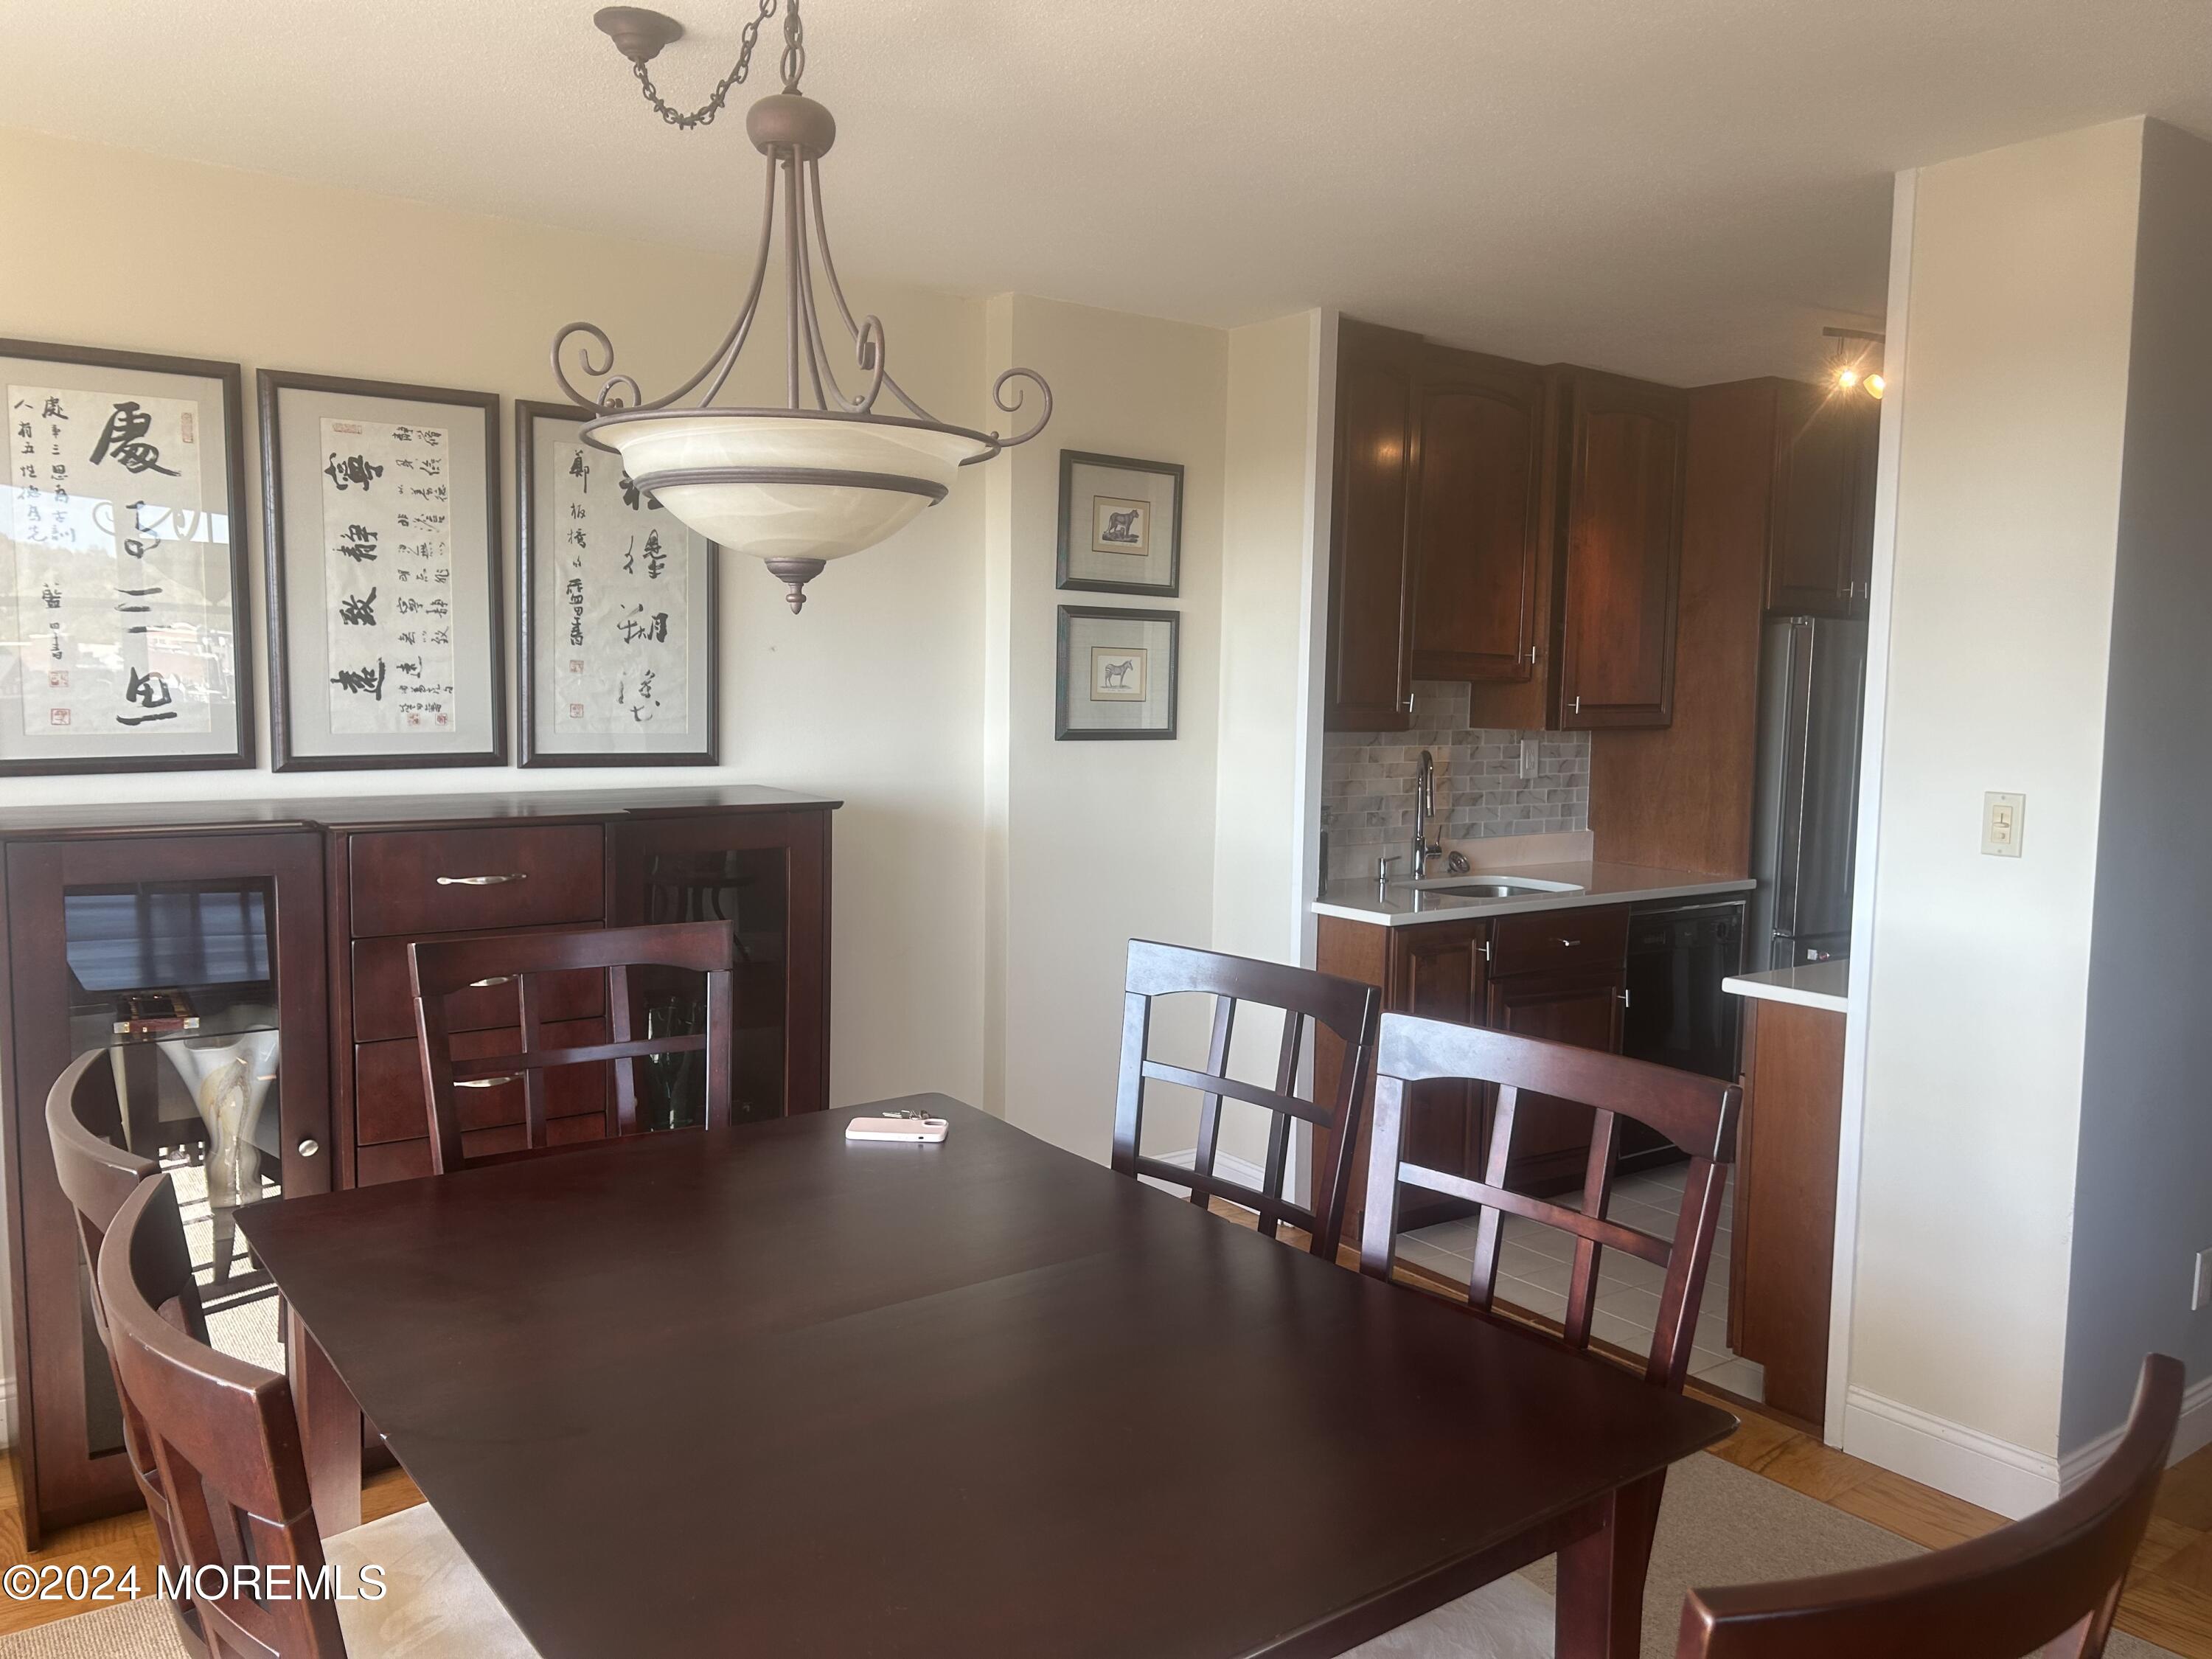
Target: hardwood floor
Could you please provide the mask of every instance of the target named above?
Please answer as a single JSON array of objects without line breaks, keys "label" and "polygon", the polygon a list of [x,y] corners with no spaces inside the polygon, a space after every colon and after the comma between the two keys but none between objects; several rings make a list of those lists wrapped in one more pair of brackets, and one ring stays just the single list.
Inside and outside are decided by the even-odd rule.
[{"label": "hardwood floor", "polygon": [[[1932,1549],[1966,1540],[2002,1523],[2002,1517],[1831,1449],[1735,1397],[1692,1389],[1741,1417],[1739,1431],[1710,1453]],[[2188,1659],[2212,1659],[2212,1448],[2206,1448],[2169,1470],[2149,1528],[2125,1590],[2118,1620],[2120,1628]],[[138,1566],[140,1583],[150,1586],[156,1562],[150,1526],[142,1512],[65,1530],[40,1552],[26,1553],[7,1453],[0,1453],[0,1566],[27,1559],[33,1565]],[[420,1493],[403,1473],[392,1471],[371,1478],[364,1492],[363,1518],[370,1521],[422,1501]],[[19,1602],[0,1599],[0,1635],[87,1610],[67,1602]],[[1417,1268],[1402,1273],[1426,1292],[1451,1294],[1453,1286]],[[1250,1224],[1249,1213],[1223,1209],[1228,1218]],[[1345,1260],[1356,1267],[1357,1254],[1348,1247]]]}]

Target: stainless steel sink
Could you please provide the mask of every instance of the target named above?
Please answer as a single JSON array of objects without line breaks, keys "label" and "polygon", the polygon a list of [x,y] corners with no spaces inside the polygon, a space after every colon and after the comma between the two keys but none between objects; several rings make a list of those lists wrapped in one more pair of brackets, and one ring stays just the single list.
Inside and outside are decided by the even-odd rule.
[{"label": "stainless steel sink", "polygon": [[1496,900],[1577,892],[1582,890],[1570,884],[1533,878],[1493,875],[1474,877],[1455,881],[1425,881],[1417,884],[1420,892],[1428,896]]}]

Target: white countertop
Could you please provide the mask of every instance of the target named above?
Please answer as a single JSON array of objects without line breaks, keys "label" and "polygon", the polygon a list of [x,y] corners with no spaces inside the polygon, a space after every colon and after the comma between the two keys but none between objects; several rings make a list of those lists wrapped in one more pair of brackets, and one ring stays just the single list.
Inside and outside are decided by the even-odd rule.
[{"label": "white countertop", "polygon": [[1724,979],[1723,990],[1748,998],[1777,1001],[1842,1013],[1848,1012],[1848,958],[1834,958]]},{"label": "white countertop", "polygon": [[[1370,879],[1334,881],[1310,907],[1313,914],[1392,927],[1486,916],[1748,891],[1756,884],[1752,879],[1611,863],[1583,862],[1532,866],[1452,876],[1435,875],[1418,885],[1401,880],[1380,886]],[[1540,881],[1551,890],[1495,899],[1448,896],[1434,890],[1440,887],[1502,880]]]}]

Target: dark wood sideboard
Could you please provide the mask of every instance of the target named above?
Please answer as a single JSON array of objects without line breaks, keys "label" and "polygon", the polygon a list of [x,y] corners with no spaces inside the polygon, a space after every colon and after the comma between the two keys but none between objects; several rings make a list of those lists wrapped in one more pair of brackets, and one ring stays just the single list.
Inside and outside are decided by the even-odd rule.
[{"label": "dark wood sideboard", "polygon": [[[273,1290],[229,1231],[217,1174],[222,1148],[249,1146],[239,1201],[428,1175],[427,1125],[414,1057],[406,943],[432,934],[714,919],[730,924],[738,951],[734,1109],[741,1121],[823,1109],[828,1098],[831,799],[752,787],[29,809],[0,814],[0,1124],[4,1128],[13,1349],[17,1376],[14,1464],[28,1545],[49,1529],[135,1507],[111,1385],[90,1325],[73,1225],[47,1150],[43,1108],[51,1083],[76,1055],[100,1046],[112,1053],[131,1144],[175,1168],[210,1314],[257,1328]],[[513,1042],[514,989],[489,984],[449,1000],[456,1054],[495,1052]],[[556,1139],[597,1139],[611,1079],[602,1064],[550,1079]],[[462,1111],[471,1152],[520,1145],[524,1101],[518,1082],[472,1089]],[[581,1041],[600,1039],[607,1013],[604,978],[585,974],[541,988],[548,1012]],[[680,1030],[704,1014],[684,982],[641,985],[641,1018]],[[672,1070],[653,1089],[666,1121],[683,1123],[687,1077]],[[188,1007],[168,1010],[148,994],[181,993]]]}]

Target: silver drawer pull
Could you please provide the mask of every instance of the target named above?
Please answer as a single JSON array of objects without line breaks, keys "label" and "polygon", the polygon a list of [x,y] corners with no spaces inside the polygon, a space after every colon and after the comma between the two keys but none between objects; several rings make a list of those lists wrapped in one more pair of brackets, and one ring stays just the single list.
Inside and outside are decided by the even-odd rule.
[{"label": "silver drawer pull", "polygon": [[435,878],[436,884],[442,885],[486,886],[525,881],[528,878],[527,872],[507,873],[466,876],[450,876],[441,875]]},{"label": "silver drawer pull", "polygon": [[1563,948],[1576,948],[1581,944],[1580,940],[1573,939],[1560,938],[1559,942]]},{"label": "silver drawer pull", "polygon": [[511,1073],[500,1076],[456,1081],[453,1087],[467,1089],[477,1089],[495,1087],[520,1080],[520,1073]]},{"label": "silver drawer pull", "polygon": [[503,975],[483,978],[470,982],[470,988],[487,988],[512,983],[515,976],[509,975]]}]

